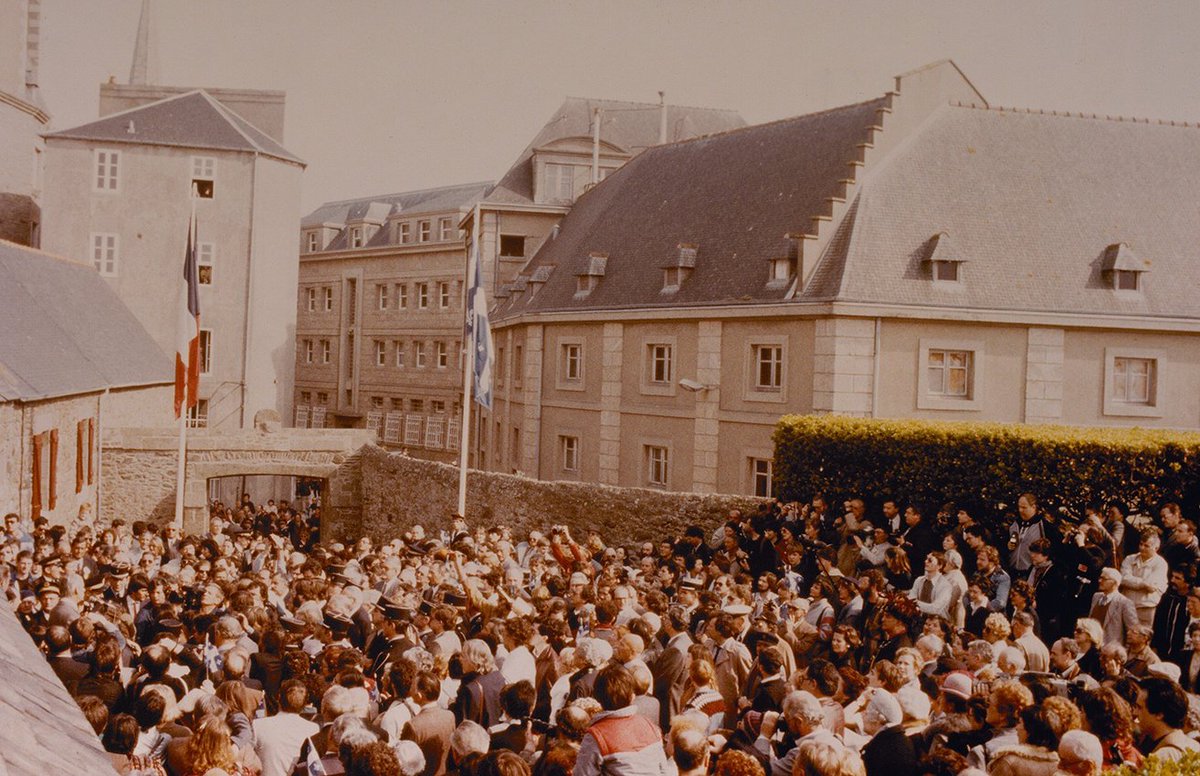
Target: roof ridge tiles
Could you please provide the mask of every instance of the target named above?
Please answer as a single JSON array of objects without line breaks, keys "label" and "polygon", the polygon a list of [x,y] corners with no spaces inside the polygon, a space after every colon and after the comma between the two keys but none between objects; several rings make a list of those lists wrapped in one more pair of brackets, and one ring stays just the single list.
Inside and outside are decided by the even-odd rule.
[{"label": "roof ridge tiles", "polygon": [[[620,104],[643,107],[653,109],[662,107],[661,103],[630,100],[623,100],[607,98],[601,98],[566,95],[564,100],[579,100],[589,102]],[[725,113],[738,114],[737,109],[686,105],[671,103],[666,103],[667,108],[677,108]]]},{"label": "roof ridge tiles", "polygon": [[445,191],[460,188],[469,188],[479,186],[490,186],[495,185],[495,181],[476,181],[467,183],[440,186],[381,194],[327,201],[320,204],[317,209],[323,207],[372,201],[381,201],[394,197],[408,196],[438,191]]},{"label": "roof ridge tiles", "polygon": [[1014,106],[990,105],[980,105],[976,103],[958,100],[949,102],[952,107],[1006,113],[1020,113],[1032,115],[1042,115],[1063,118],[1071,118],[1119,123],[1133,123],[1150,125],[1193,128],[1200,128],[1200,122],[1193,122],[1160,118],[1142,117],[1081,112],[1063,111],[1050,109]]}]

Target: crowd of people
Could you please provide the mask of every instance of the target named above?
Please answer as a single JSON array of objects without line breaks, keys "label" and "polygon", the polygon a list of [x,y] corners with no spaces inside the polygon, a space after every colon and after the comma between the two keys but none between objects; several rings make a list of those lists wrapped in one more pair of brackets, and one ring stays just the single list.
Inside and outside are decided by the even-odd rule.
[{"label": "crowd of people", "polygon": [[6,516],[0,560],[16,615],[92,725],[119,773],[182,776],[333,776],[955,776],[1093,776],[1121,764],[1178,759],[1200,750],[1200,596],[1196,526],[1171,502],[1152,516],[1128,515],[1119,503],[1098,506],[1075,519],[1044,512],[1033,494],[1023,494],[1011,516],[982,515],[948,504],[935,511],[897,501],[788,504],[767,500],[749,515],[733,510],[714,531],[695,525],[660,541],[618,546],[558,525],[517,537],[501,522],[473,527],[454,516],[435,529],[416,526],[391,541],[336,541],[287,503],[211,505],[207,533],[183,537],[177,527],[116,520],[108,527],[23,525],[17,515]]}]

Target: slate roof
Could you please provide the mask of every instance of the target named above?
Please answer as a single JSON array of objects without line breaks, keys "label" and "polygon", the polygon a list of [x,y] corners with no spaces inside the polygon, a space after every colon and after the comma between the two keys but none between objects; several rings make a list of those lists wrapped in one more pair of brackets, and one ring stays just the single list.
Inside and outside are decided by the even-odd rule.
[{"label": "slate roof", "polygon": [[[788,288],[768,285],[768,259],[788,255],[787,234],[805,232],[811,216],[825,209],[825,199],[835,193],[838,181],[848,175],[847,163],[867,136],[883,98],[818,113],[652,148],[637,156],[577,200],[571,212],[564,217],[557,237],[547,241],[524,272],[529,273],[546,264],[559,267],[531,302],[527,296],[512,297],[498,308],[498,315],[533,310],[695,305],[716,302],[762,302],[782,299]],[[677,292],[663,298],[663,266],[678,263],[681,243],[696,247],[693,271]],[[592,252],[608,255],[605,276],[585,299],[575,300],[576,276],[584,272]]]},{"label": "slate roof", "polygon": [[115,293],[93,268],[5,241],[0,241],[0,333],[0,400],[29,401],[92,392],[114,387],[163,384],[174,380],[172,363]]},{"label": "slate roof", "polygon": [[[866,179],[840,244],[830,246],[803,298],[1011,310],[1200,317],[1200,208],[1200,127],[948,105],[938,111],[915,136]],[[1103,270],[1110,247],[1122,243],[1144,270],[1142,293],[1116,294]],[[944,231],[962,265],[958,286],[932,285],[926,258],[931,237]]]},{"label": "slate roof", "polygon": [[[348,248],[348,236],[344,228],[350,222],[382,223],[391,215],[403,213],[420,214],[457,211],[473,206],[493,184],[487,181],[324,203],[301,219],[301,229],[332,225],[344,229],[324,250],[336,250]],[[380,229],[365,247],[377,247],[394,243],[394,235],[389,234],[390,230]]]},{"label": "slate roof", "polygon": [[[602,109],[601,140],[616,146],[633,156],[659,143],[660,123],[660,108],[659,104],[587,98],[568,97],[485,199],[488,203],[527,204],[533,202],[533,173],[531,161],[535,149],[566,137],[592,137],[592,116],[595,108]],[[668,105],[667,143],[725,131],[745,126],[746,122],[736,111],[720,109]]]},{"label": "slate roof", "polygon": [[0,774],[86,774],[90,776],[115,775],[111,760],[75,702],[67,692],[8,606],[3,606],[0,615],[0,670],[5,678],[0,684]]},{"label": "slate roof", "polygon": [[303,161],[236,113],[220,103],[203,90],[194,90],[113,114],[87,124],[47,134],[48,139],[58,138],[108,143],[129,143],[197,149],[254,152],[289,162],[304,165]]}]

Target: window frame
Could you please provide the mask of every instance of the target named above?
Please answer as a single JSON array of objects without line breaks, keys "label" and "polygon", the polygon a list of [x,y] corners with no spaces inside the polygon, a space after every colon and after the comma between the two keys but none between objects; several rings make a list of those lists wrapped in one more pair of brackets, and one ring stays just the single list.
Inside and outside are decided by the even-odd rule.
[{"label": "window frame", "polygon": [[[556,386],[559,390],[578,391],[585,391],[585,343],[583,337],[564,337],[557,339]],[[571,365],[574,361],[574,376],[571,376]],[[571,356],[573,348],[575,355]]]},{"label": "window frame", "polygon": [[[676,356],[677,350],[677,337],[656,337],[642,341],[640,393],[648,395],[675,396],[677,391],[676,376],[678,369]],[[655,379],[657,370],[656,350],[661,348],[666,350],[666,375],[664,380]]]},{"label": "window frame", "polygon": [[422,219],[417,221],[417,243],[423,243],[430,242],[432,235],[432,219]]},{"label": "window frame", "polygon": [[434,343],[434,365],[436,369],[447,369],[449,362],[448,346],[446,341],[437,339]]},{"label": "window frame", "polygon": [[[210,156],[192,155],[189,162],[190,174],[189,195],[199,199],[205,199],[210,200],[215,199],[215,186],[217,163],[216,157]],[[207,196],[204,195],[205,189],[202,183],[208,183]]]},{"label": "window frame", "polygon": [[314,231],[308,231],[305,233],[306,243],[306,252],[311,253],[318,252],[320,248],[320,241],[318,232]]},{"label": "window frame", "polygon": [[331,339],[325,338],[320,340],[321,352],[321,363],[326,365],[332,363],[332,343]]},{"label": "window frame", "polygon": [[425,345],[424,341],[418,340],[414,340],[414,368],[425,368],[426,364],[426,354],[424,345]]},{"label": "window frame", "polygon": [[408,287],[407,283],[396,283],[397,295],[397,310],[404,310],[408,309]]},{"label": "window frame", "polygon": [[[744,369],[745,389],[743,393],[743,400],[757,402],[784,403],[788,397],[789,357],[789,335],[778,335],[772,336],[756,335],[746,338],[744,350],[745,365]],[[778,387],[760,384],[760,352],[766,348],[777,348],[779,352],[779,363],[775,370],[777,379],[779,383]]]},{"label": "window frame", "polygon": [[[98,148],[93,151],[92,178],[92,192],[115,193],[121,190],[120,184],[122,155],[121,151],[107,148]],[[100,169],[103,163],[104,169]],[[103,155],[104,161],[100,160]]]},{"label": "window frame", "polygon": [[[936,338],[921,338],[919,342],[917,368],[917,408],[928,410],[959,411],[981,411],[983,407],[982,400],[984,393],[984,370],[986,359],[985,343],[981,340]],[[929,376],[929,360],[931,352],[969,352],[969,364],[967,372],[967,396],[958,396],[932,392]]]},{"label": "window frame", "polygon": [[375,367],[385,367],[387,364],[387,348],[385,340],[373,339],[373,346]]},{"label": "window frame", "polygon": [[201,328],[199,331],[198,348],[199,372],[201,376],[212,374],[213,358],[213,329],[209,328]]},{"label": "window frame", "polygon": [[308,312],[315,312],[317,307],[317,291],[316,287],[308,287],[306,290],[306,304]]},{"label": "window frame", "polygon": [[580,472],[580,466],[581,436],[573,433],[563,433],[558,435],[559,441],[559,472],[578,476]]},{"label": "window frame", "polygon": [[[747,483],[746,491],[748,495],[760,498],[773,498],[773,476],[774,460],[769,452],[753,451],[746,456],[747,465],[746,469]],[[758,490],[759,478],[764,474],[758,471],[758,464],[766,464],[766,493],[760,494]]]},{"label": "window frame", "polygon": [[[93,266],[102,277],[115,277],[119,276],[120,250],[119,234],[112,233],[92,232],[90,236]],[[101,258],[101,254],[106,252],[110,254]],[[104,241],[108,244],[100,244]]]},{"label": "window frame", "polygon": [[[1102,413],[1106,416],[1123,417],[1161,418],[1164,414],[1162,406],[1164,370],[1169,366],[1165,350],[1157,349],[1122,347],[1107,347],[1104,352],[1103,397]],[[1144,361],[1150,364],[1150,372],[1148,379],[1148,400],[1144,403],[1133,402],[1117,399],[1115,395],[1116,381],[1116,369],[1118,360],[1127,361]]]},{"label": "window frame", "polygon": [[390,307],[390,283],[376,283],[376,298],[378,311],[387,311]]},{"label": "window frame", "polygon": [[453,229],[453,219],[450,217],[440,217],[438,221],[438,237],[440,241],[446,242],[454,240]]},{"label": "window frame", "polygon": [[[200,286],[210,286],[214,285],[215,275],[215,264],[216,244],[212,242],[198,242],[196,245],[196,255],[198,271],[198,281]],[[204,270],[207,266],[208,272],[208,282],[204,282]],[[204,257],[207,252],[207,259]]]},{"label": "window frame", "polygon": [[323,310],[326,312],[332,312],[333,308],[333,290],[332,286],[322,286],[322,294]]},{"label": "window frame", "polygon": [[311,339],[307,338],[303,340],[303,355],[304,363],[313,365],[315,357],[315,342]]},{"label": "window frame", "polygon": [[448,281],[438,281],[438,293],[439,309],[449,309],[451,305],[450,284]]},{"label": "window frame", "polygon": [[[662,489],[671,489],[671,445],[666,440],[643,440],[642,447],[643,481],[646,487]],[[655,480],[655,466],[661,466],[662,470],[661,480]],[[662,454],[661,462],[656,463],[655,456],[659,450]]]},{"label": "window frame", "polygon": [[415,283],[416,289],[417,310],[425,310],[429,308],[429,303],[430,299],[428,282]]},{"label": "window frame", "polygon": [[394,340],[393,345],[395,353],[394,358],[394,366],[397,368],[405,368],[405,349],[403,340]]}]

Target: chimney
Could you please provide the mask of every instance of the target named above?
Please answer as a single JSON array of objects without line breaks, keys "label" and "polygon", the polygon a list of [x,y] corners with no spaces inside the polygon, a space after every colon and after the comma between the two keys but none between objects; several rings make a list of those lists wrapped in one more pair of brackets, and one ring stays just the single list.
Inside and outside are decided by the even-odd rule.
[{"label": "chimney", "polygon": [[665,101],[665,91],[659,91],[660,104],[660,114],[659,145],[667,143],[667,129],[668,123],[667,118],[667,107]]}]

